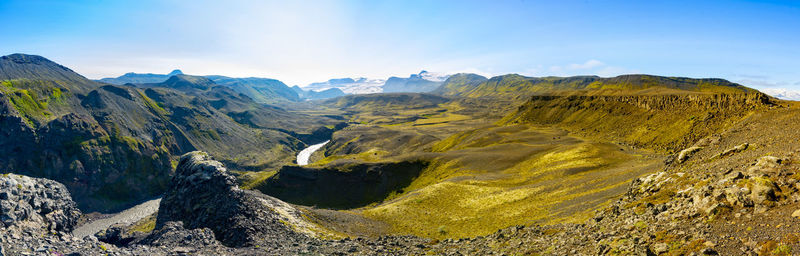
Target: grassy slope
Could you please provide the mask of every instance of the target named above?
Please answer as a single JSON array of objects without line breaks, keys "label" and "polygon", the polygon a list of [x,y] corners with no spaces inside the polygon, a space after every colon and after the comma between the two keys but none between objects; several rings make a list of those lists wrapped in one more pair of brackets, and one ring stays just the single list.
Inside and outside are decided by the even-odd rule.
[{"label": "grassy slope", "polygon": [[[390,232],[437,238],[464,237],[487,234],[508,226],[534,223],[583,222],[592,212],[623,193],[633,177],[660,169],[663,164],[663,153],[674,151],[709,134],[723,130],[762,107],[765,98],[753,90],[722,80],[673,78],[646,76],[628,76],[606,79],[595,77],[551,78],[532,78],[510,75],[484,81],[478,77],[463,77],[463,87],[450,85],[456,92],[448,95],[469,97],[442,103],[405,108],[395,105],[368,101],[347,105],[340,104],[360,126],[338,132],[316,166],[341,161],[379,162],[406,159],[423,159],[431,163],[407,188],[390,196],[382,203],[359,209],[364,216],[391,224]],[[403,143],[426,136],[436,137],[421,143]],[[531,100],[527,95],[548,94],[556,96]],[[632,145],[645,150],[634,150],[619,145]],[[436,93],[447,95],[448,88],[444,87]],[[524,105],[516,110],[514,102]],[[501,120],[498,113],[508,114]]]},{"label": "grassy slope", "polygon": [[630,180],[659,163],[659,159],[625,150],[618,146],[600,141],[586,140],[571,136],[559,129],[526,125],[496,125],[504,113],[512,111],[507,102],[475,100],[456,100],[431,104],[417,102],[408,108],[391,103],[350,99],[357,104],[342,104],[350,114],[351,120],[360,123],[335,133],[332,141],[325,149],[325,157],[311,165],[319,167],[350,162],[393,162],[414,159],[420,159],[432,163],[410,185],[386,198],[383,202],[357,209],[364,216],[390,224],[388,232],[396,234],[411,234],[436,238],[463,237],[487,234],[511,225],[556,221],[581,221],[612,197],[621,193]]}]

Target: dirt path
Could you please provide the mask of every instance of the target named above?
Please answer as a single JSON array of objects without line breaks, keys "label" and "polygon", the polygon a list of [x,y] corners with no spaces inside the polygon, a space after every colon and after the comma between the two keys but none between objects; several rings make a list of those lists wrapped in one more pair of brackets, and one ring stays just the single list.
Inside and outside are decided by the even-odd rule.
[{"label": "dirt path", "polygon": [[157,198],[140,204],[125,210],[110,217],[96,220],[85,224],[77,228],[73,231],[73,235],[77,237],[85,237],[94,234],[115,224],[124,224],[128,225],[133,223],[156,212],[160,204],[161,198]]}]

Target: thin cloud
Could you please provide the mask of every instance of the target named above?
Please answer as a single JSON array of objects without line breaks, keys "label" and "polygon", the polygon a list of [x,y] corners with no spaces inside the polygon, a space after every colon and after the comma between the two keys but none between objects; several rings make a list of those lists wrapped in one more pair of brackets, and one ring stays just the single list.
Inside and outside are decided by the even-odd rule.
[{"label": "thin cloud", "polygon": [[775,82],[764,80],[742,79],[743,80],[739,80],[736,82],[747,86],[762,87],[768,87],[772,88],[781,87],[785,87],[790,84],[789,83],[781,82]]},{"label": "thin cloud", "polygon": [[[562,65],[557,65],[551,66],[546,70],[550,73],[545,75],[565,76],[591,74],[605,77],[614,76],[631,73],[637,73],[638,71],[616,66],[612,66],[598,60],[591,59],[581,63],[576,63],[560,66]],[[534,69],[535,73],[540,73],[538,69]]]},{"label": "thin cloud", "polygon": [[569,64],[568,68],[573,70],[588,69],[592,69],[597,67],[606,66],[606,64],[600,61],[592,59],[593,60],[589,60],[584,63],[580,64]]}]

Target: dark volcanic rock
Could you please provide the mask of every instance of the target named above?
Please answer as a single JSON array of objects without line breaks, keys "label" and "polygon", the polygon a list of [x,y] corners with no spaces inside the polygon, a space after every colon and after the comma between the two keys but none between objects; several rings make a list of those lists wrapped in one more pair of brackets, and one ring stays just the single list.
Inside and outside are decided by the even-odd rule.
[{"label": "dark volcanic rock", "polygon": [[213,245],[217,245],[221,246],[215,238],[214,234],[209,228],[195,229],[189,230],[183,227],[183,222],[167,222],[159,229],[154,231],[149,235],[137,243],[153,246],[162,246],[166,245],[171,246],[184,246],[196,248],[209,246]]},{"label": "dark volcanic rock", "polygon": [[300,212],[290,205],[260,193],[241,190],[236,184],[235,178],[228,173],[221,163],[210,159],[206,153],[195,151],[182,156],[171,183],[160,204],[156,228],[161,229],[170,221],[182,221],[186,229],[209,228],[224,245],[238,247],[256,245],[264,245],[275,248],[311,239],[302,228],[314,225],[306,222]]},{"label": "dark volcanic rock", "polygon": [[70,194],[63,185],[51,180],[10,174],[0,176],[0,214],[1,226],[8,228],[18,225],[25,225],[32,223],[48,230],[69,232],[74,228],[81,213],[72,200]]}]

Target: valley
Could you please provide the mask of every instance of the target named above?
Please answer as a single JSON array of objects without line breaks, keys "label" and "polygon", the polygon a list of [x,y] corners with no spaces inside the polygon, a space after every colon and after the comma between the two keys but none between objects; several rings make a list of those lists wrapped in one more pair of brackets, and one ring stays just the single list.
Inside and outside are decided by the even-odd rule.
[{"label": "valley", "polygon": [[[0,122],[4,136],[0,141],[0,166],[5,172],[60,181],[82,213],[123,213],[73,229],[57,229],[76,233],[76,246],[92,252],[98,243],[143,254],[141,245],[161,241],[156,250],[171,250],[184,241],[197,253],[226,254],[300,254],[306,252],[384,254],[413,249],[408,254],[496,253],[573,254],[568,247],[586,255],[643,250],[682,253],[710,248],[733,253],[744,243],[752,252],[764,246],[707,234],[711,231],[735,229],[734,218],[749,224],[754,215],[786,210],[797,202],[794,153],[790,139],[794,139],[796,102],[778,100],[753,89],[721,79],[698,79],[644,75],[556,77],[528,77],[512,74],[488,78],[473,74],[456,74],[437,82],[425,80],[429,73],[389,79],[384,93],[323,96],[291,88],[275,79],[185,75],[178,70],[168,75],[130,73],[115,79],[92,81],[40,56],[18,54],[1,57]],[[161,195],[161,201],[148,202],[148,211],[122,210]],[[176,241],[169,234],[190,234],[200,240]],[[5,185],[27,179],[5,174]],[[692,228],[694,232],[667,236],[664,232]],[[775,246],[797,246],[796,242],[774,240]],[[333,80],[319,86],[357,83]],[[395,92],[406,83],[410,90]],[[87,242],[84,235],[101,239]]]}]

